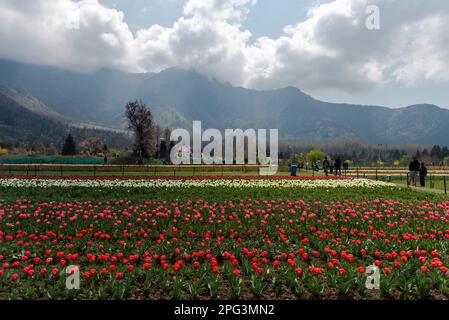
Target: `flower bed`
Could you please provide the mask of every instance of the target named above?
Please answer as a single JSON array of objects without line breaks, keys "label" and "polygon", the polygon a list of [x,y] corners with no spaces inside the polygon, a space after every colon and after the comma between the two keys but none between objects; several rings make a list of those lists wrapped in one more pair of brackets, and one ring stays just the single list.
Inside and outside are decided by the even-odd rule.
[{"label": "flower bed", "polygon": [[[263,178],[217,178],[98,179],[73,177],[64,179],[20,178],[0,178],[0,299],[46,299],[50,298],[105,299],[227,298],[318,299],[440,299],[449,297],[448,277],[449,201],[443,195],[421,193],[382,182],[359,179]],[[375,265],[381,277],[379,290],[366,289],[367,267]],[[70,266],[79,266],[80,290],[70,290],[65,286]]]},{"label": "flower bed", "polygon": [[[136,298],[140,299],[181,298],[311,298],[366,298],[373,294],[377,297],[424,298],[431,296],[433,290],[447,294],[447,274],[448,257],[445,249],[449,238],[449,202],[433,203],[423,201],[413,204],[390,200],[332,202],[323,195],[319,201],[312,202],[300,200],[252,200],[244,198],[216,203],[200,200],[173,201],[173,196],[167,196],[167,201],[149,200],[138,204],[124,199],[104,202],[95,202],[91,199],[71,202],[47,202],[39,203],[24,199],[8,204],[0,204],[0,283],[8,290],[0,292],[0,298]],[[365,287],[366,268],[373,264],[380,269],[380,291],[369,292]],[[79,290],[67,290],[66,283],[68,266],[79,266],[80,284]]]},{"label": "flower bed", "polygon": [[266,179],[228,178],[224,179],[220,178],[185,178],[127,179],[114,179],[110,178],[106,179],[78,178],[75,177],[62,179],[35,178],[12,178],[0,179],[0,187],[19,188],[48,188],[57,187],[118,188],[184,188],[197,187],[218,188],[222,187],[235,188],[302,188],[306,189],[315,188],[369,188],[394,187],[394,184],[378,181],[363,179],[316,179],[312,178],[292,179]]}]

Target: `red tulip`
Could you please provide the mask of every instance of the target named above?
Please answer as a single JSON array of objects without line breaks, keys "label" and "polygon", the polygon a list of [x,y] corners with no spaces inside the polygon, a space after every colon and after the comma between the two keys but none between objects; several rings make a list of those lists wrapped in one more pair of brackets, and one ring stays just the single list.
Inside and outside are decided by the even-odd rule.
[{"label": "red tulip", "polygon": [[123,273],[121,272],[117,272],[115,277],[117,281],[118,280],[122,280],[123,278]]}]

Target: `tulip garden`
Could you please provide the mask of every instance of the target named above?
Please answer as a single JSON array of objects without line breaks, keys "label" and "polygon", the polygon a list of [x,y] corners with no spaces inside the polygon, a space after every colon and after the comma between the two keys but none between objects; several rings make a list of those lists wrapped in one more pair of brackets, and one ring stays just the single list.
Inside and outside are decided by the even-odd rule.
[{"label": "tulip garden", "polygon": [[[442,195],[419,192],[386,183],[360,179],[312,178],[189,178],[72,178],[2,177],[0,181],[0,299],[356,299],[445,299],[449,297],[449,199]],[[380,289],[366,289],[366,267],[376,265],[380,271]],[[68,266],[78,266],[80,283],[79,289],[67,289],[66,284]]]}]

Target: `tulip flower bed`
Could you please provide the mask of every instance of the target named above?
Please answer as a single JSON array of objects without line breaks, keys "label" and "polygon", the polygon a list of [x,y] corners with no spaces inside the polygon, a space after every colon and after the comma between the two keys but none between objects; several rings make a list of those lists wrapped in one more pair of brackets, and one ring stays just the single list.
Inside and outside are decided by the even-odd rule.
[{"label": "tulip flower bed", "polygon": [[[279,179],[152,179],[148,180],[100,179],[8,179],[0,179],[0,299],[226,299],[441,299],[449,296],[448,278],[449,200],[440,195],[421,193],[367,180]],[[380,268],[380,290],[367,290],[365,268],[374,264]],[[80,290],[67,290],[66,285],[66,266],[80,266]]]}]

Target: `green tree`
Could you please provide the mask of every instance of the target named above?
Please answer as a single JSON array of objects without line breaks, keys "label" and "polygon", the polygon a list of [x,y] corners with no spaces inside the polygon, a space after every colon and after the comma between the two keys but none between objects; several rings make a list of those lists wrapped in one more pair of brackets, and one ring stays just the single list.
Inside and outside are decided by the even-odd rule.
[{"label": "green tree", "polygon": [[289,164],[294,164],[292,163],[298,164],[305,161],[303,153],[292,153],[289,160]]},{"label": "green tree", "polygon": [[309,152],[306,157],[308,162],[309,162],[312,164],[322,160],[325,158],[325,153],[319,150],[313,150]]},{"label": "green tree", "polygon": [[449,148],[446,146],[444,146],[441,151],[441,158],[444,158],[449,157]]},{"label": "green tree", "polygon": [[73,156],[77,154],[76,143],[72,135],[69,133],[64,143],[61,154],[64,156]]},{"label": "green tree", "polygon": [[431,150],[430,154],[432,158],[439,159],[443,158],[442,157],[442,151],[440,146],[438,145],[434,145]]}]

